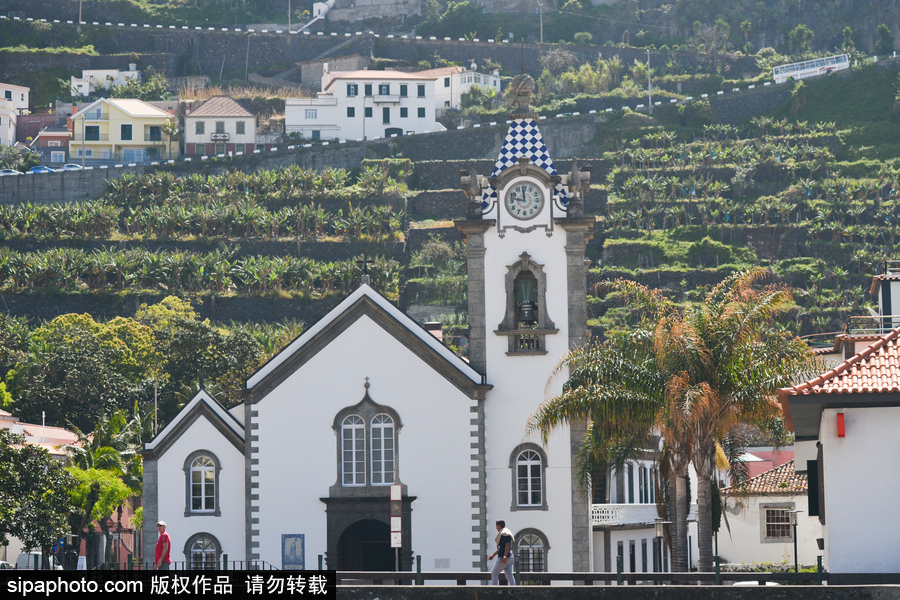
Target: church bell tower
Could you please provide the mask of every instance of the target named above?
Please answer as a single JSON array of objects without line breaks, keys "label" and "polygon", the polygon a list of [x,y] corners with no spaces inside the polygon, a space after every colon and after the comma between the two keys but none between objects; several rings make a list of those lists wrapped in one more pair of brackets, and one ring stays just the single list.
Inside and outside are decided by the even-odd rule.
[{"label": "church bell tower", "polygon": [[547,546],[542,570],[581,571],[591,570],[589,505],[574,481],[573,457],[584,435],[584,428],[574,426],[554,435],[546,445],[525,435],[525,423],[546,396],[559,393],[565,376],[548,382],[551,372],[566,352],[587,342],[586,278],[585,243],[591,239],[594,218],[583,216],[584,197],[590,186],[590,168],[579,169],[574,159],[569,174],[558,174],[538,126],[539,116],[529,107],[535,81],[524,73],[513,79],[514,107],[505,139],[490,176],[460,170],[462,189],[466,197],[466,219],[455,222],[466,242],[470,363],[493,388],[484,403],[481,416],[484,467],[480,475],[485,527],[497,519],[505,519],[512,532],[523,532]]}]

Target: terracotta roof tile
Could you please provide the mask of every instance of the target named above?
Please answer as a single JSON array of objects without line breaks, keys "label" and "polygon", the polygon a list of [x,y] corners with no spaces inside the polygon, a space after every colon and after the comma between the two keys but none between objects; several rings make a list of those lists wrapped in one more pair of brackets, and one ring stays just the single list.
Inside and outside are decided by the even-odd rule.
[{"label": "terracotta roof tile", "polygon": [[774,468],[750,479],[745,486],[739,489],[733,486],[720,489],[721,494],[735,494],[744,493],[764,495],[779,494],[792,494],[805,493],[808,488],[808,482],[807,475],[795,473],[793,460]]},{"label": "terracotta roof tile", "polygon": [[783,400],[788,396],[816,394],[839,394],[900,392],[900,336],[900,328],[893,331],[858,354],[843,362],[838,366],[814,379],[793,387],[778,390],[779,397]]},{"label": "terracotta roof tile", "polygon": [[900,273],[892,272],[881,274],[873,276],[872,283],[870,288],[870,292],[873,296],[877,293],[878,283],[886,281],[896,281],[900,280]]},{"label": "terracotta roof tile", "polygon": [[199,107],[186,116],[193,117],[253,117],[253,115],[234,100],[227,96],[214,96],[205,102]]}]

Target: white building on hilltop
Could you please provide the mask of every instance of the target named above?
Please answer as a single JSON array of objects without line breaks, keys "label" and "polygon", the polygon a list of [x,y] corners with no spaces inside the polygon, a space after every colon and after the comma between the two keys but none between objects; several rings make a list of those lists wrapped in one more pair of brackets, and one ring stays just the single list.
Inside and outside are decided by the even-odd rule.
[{"label": "white building on hilltop", "polygon": [[120,86],[133,79],[141,81],[141,75],[135,63],[130,63],[127,71],[116,69],[105,69],[83,70],[81,78],[72,76],[70,81],[71,95],[75,97],[87,97],[93,93],[109,89],[114,86]]},{"label": "white building on hilltop", "polygon": [[28,113],[30,88],[11,84],[0,83],[0,145],[11,146],[15,145],[18,119],[19,115]]},{"label": "white building on hilltop", "polygon": [[[582,192],[590,184],[586,172],[559,176],[543,142],[535,116],[524,97],[512,120],[490,180],[473,172],[464,177],[467,219],[456,222],[468,249],[469,361],[462,359],[365,283],[248,379],[245,402],[228,410],[201,391],[144,450],[144,556],[153,555],[155,521],[165,519],[173,536],[173,560],[195,564],[223,560],[261,560],[279,568],[316,568],[319,555],[327,568],[343,570],[393,570],[392,531],[400,533],[399,568],[410,571],[418,554],[424,570],[485,571],[494,548],[494,521],[502,518],[514,533],[519,571],[590,571],[592,565],[590,505],[574,482],[573,453],[584,433],[579,428],[555,430],[547,443],[525,433],[524,424],[544,398],[548,377],[560,357],[587,337],[585,241],[589,240],[595,219],[582,216]],[[416,86],[433,84],[433,79],[410,78],[338,80],[344,94],[348,84],[383,86],[407,85],[407,98],[417,98]],[[399,486],[399,514],[391,519],[391,484]],[[554,380],[550,392],[560,392],[563,380]]]},{"label": "white building on hilltop", "polygon": [[486,75],[455,66],[416,72],[361,70],[349,72],[329,71],[326,64],[320,91],[315,98],[290,98],[286,100],[285,125],[287,133],[297,133],[307,139],[331,139],[350,140],[378,138],[446,130],[444,126],[436,120],[441,110],[459,108],[461,95],[476,85],[494,89],[499,93],[500,83],[499,74]]}]

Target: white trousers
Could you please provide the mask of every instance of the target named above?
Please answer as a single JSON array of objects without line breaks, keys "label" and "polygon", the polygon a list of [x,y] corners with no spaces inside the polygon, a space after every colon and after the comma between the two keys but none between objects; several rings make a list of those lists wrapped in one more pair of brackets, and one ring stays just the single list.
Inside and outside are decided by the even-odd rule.
[{"label": "white trousers", "polygon": [[504,563],[501,557],[498,556],[491,571],[491,585],[499,585],[499,575],[501,571],[505,572],[508,584],[512,586],[516,585],[514,574],[514,561],[511,554]]}]

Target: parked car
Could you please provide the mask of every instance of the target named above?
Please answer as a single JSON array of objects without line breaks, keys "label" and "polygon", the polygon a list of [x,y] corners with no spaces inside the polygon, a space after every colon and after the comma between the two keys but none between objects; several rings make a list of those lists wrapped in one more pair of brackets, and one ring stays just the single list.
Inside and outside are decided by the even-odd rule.
[{"label": "parked car", "polygon": [[82,166],[75,164],[64,164],[61,168],[62,171],[79,171],[83,170]]},{"label": "parked car", "polygon": [[36,173],[51,173],[56,172],[56,170],[46,166],[42,165],[38,165],[31,168],[29,172]]},{"label": "parked car", "polygon": [[8,562],[4,561],[0,561],[0,570],[10,570],[14,568],[12,564]]},{"label": "parked car", "polygon": [[[20,553],[16,561],[16,570],[29,569],[33,570],[42,568],[42,556],[41,552],[35,551],[27,553]],[[50,569],[55,570],[62,570],[63,568],[55,556],[50,555],[49,559],[50,563]]]},{"label": "parked car", "polygon": [[20,172],[13,169],[4,169],[0,170],[0,176],[12,176],[20,175],[24,174]]}]

